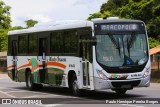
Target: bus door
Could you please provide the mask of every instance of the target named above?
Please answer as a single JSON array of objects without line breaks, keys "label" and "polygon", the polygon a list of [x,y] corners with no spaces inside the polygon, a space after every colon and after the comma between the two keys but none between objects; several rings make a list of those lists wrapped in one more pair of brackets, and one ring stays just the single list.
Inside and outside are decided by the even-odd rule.
[{"label": "bus door", "polygon": [[42,83],[46,83],[47,77],[46,79],[47,76],[47,72],[46,74],[47,70],[46,63],[47,63],[46,59],[47,51],[47,38],[39,38],[39,53],[38,58],[40,69],[39,70],[40,82]]},{"label": "bus door", "polygon": [[92,88],[91,77],[93,77],[93,76],[92,72],[93,74],[92,68],[90,64],[92,57],[92,49],[91,42],[87,41],[90,40],[86,38],[86,34],[85,37],[80,40],[82,40],[81,44],[81,48],[80,52],[81,50],[82,62],[82,76],[83,80],[82,78],[83,82],[82,80],[83,86],[83,88]]},{"label": "bus door", "polygon": [[87,88],[88,88],[89,85],[90,87],[89,74],[89,61],[87,60],[88,58],[86,57],[89,57],[87,53],[88,47],[87,43],[82,43],[82,64],[83,78],[83,86]]},{"label": "bus door", "polygon": [[18,59],[17,58],[17,53],[18,49],[17,40],[12,40],[12,53],[13,59],[12,60],[13,64],[12,62],[13,66],[12,73],[12,78],[14,81],[17,77],[17,63]]}]

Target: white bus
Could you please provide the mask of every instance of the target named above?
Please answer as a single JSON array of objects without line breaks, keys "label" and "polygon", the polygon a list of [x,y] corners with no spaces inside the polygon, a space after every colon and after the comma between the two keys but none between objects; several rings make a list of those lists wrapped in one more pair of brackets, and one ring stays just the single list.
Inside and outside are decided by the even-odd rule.
[{"label": "white bus", "polygon": [[45,84],[58,87],[67,87],[72,90],[74,95],[80,95],[83,90],[88,90],[103,91],[109,89],[113,90],[118,94],[125,94],[126,91],[134,88],[135,87],[148,87],[150,84],[150,76],[151,72],[149,51],[148,42],[148,38],[144,22],[137,20],[126,20],[118,19],[112,18],[114,19],[107,19],[87,21],[71,21],[62,23],[58,23],[42,26],[38,26],[27,29],[11,31],[8,34],[8,45],[7,68],[9,77],[13,80],[17,82],[26,82],[26,86],[31,90],[34,90],[41,87]]}]

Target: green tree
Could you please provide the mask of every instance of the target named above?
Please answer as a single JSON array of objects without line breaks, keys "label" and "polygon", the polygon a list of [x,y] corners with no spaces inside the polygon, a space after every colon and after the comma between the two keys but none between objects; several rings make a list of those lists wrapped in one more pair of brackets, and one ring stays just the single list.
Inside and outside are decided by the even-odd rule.
[{"label": "green tree", "polygon": [[90,20],[96,18],[104,18],[111,17],[113,15],[108,11],[106,11],[102,13],[101,12],[93,13],[95,14],[90,14],[90,15],[87,20]]},{"label": "green tree", "polygon": [[0,29],[0,51],[4,51],[8,48],[6,48],[7,40],[7,36],[6,36],[8,32],[8,30],[4,29]]},{"label": "green tree", "polygon": [[15,30],[26,29],[21,26],[15,26],[10,29],[11,30]]},{"label": "green tree", "polygon": [[[98,12],[91,14],[88,18],[88,20],[91,20],[93,18],[102,18],[106,17],[115,16],[120,18],[129,19],[135,19],[144,21],[147,27],[147,29],[149,37],[152,37],[148,40],[152,41],[150,43],[150,47],[156,46],[159,45],[159,41],[158,43],[157,40],[160,40],[160,36],[157,35],[160,35],[160,0],[109,0],[106,3],[102,4],[101,8],[100,6],[100,12]],[[106,14],[107,13],[109,14]],[[151,43],[152,42],[154,43]]]},{"label": "green tree", "polygon": [[153,48],[159,45],[160,44],[160,40],[159,42],[158,40],[151,37],[149,37],[149,44],[150,48]]},{"label": "green tree", "polygon": [[33,26],[38,23],[38,21],[31,19],[26,21],[25,21],[27,28],[31,27],[35,27]]},{"label": "green tree", "polygon": [[6,36],[8,32],[8,30],[11,26],[10,22],[11,24],[10,12],[9,12],[11,8],[11,7],[6,5],[2,0],[0,0],[0,51],[5,51],[6,49],[7,40],[7,36]]},{"label": "green tree", "polygon": [[9,29],[11,27],[10,22],[11,24],[10,12],[8,11],[12,8],[9,6],[5,5],[5,3],[1,0],[0,1],[0,29]]}]

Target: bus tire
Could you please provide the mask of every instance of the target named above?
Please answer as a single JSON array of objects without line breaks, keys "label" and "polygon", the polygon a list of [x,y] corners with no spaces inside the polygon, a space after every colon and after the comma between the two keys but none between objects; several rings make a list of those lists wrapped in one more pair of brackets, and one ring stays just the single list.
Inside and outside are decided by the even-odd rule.
[{"label": "bus tire", "polygon": [[125,94],[127,90],[125,89],[119,89],[115,90],[116,94],[120,95],[124,95]]},{"label": "bus tire", "polygon": [[81,96],[82,95],[81,91],[78,86],[78,83],[76,75],[74,74],[72,78],[72,92],[74,96]]},{"label": "bus tire", "polygon": [[31,72],[29,71],[27,72],[26,81],[26,85],[28,89],[32,91],[33,90],[35,90],[37,85],[34,83]]}]

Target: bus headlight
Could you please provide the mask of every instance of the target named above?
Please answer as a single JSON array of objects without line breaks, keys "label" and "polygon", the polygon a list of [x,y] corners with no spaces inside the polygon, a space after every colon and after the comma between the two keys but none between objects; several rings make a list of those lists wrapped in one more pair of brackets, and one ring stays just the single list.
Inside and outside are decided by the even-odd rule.
[{"label": "bus headlight", "polygon": [[149,69],[146,69],[144,73],[144,78],[149,76],[150,72],[149,74]]},{"label": "bus headlight", "polygon": [[101,71],[103,70],[96,69],[97,73],[99,77],[99,78],[104,79],[108,79],[106,75]]},{"label": "bus headlight", "polygon": [[138,65],[142,65],[146,62],[146,58],[141,59],[138,63]]}]

